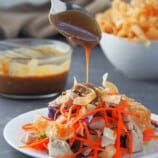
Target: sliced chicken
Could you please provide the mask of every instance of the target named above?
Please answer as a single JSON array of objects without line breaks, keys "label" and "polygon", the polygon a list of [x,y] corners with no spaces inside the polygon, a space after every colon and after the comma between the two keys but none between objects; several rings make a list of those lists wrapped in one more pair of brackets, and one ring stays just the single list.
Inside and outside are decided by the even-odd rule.
[{"label": "sliced chicken", "polygon": [[34,142],[36,140],[40,138],[40,135],[36,132],[28,132],[26,133],[25,133],[21,139],[21,142],[25,144],[29,144]]},{"label": "sliced chicken", "polygon": [[116,140],[116,134],[115,136],[114,131],[109,128],[106,128],[105,126],[103,133],[103,135],[101,141],[101,146],[104,147],[108,146],[109,145],[114,145]]},{"label": "sliced chicken", "polygon": [[65,141],[57,139],[51,139],[48,144],[48,146],[49,156],[54,157],[59,156],[63,156],[72,154],[72,152],[68,143]]},{"label": "sliced chicken", "polygon": [[[130,133],[132,138],[133,146],[132,148],[133,152],[139,152],[143,150],[143,136],[142,132],[140,128],[132,117],[128,115],[123,115],[123,119],[127,128]],[[128,139],[126,142],[126,146],[128,147],[129,146]]]}]

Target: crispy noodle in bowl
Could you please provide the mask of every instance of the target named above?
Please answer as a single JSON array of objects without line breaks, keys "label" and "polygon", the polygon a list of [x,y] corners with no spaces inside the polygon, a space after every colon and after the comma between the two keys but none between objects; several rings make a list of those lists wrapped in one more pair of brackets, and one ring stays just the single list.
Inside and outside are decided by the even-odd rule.
[{"label": "crispy noodle in bowl", "polygon": [[100,44],[103,51],[111,63],[119,70],[129,77],[129,78],[154,80],[158,78],[158,72],[157,68],[158,64],[157,58],[158,42],[158,0],[133,0],[129,3],[119,0],[114,0],[110,9],[104,12],[97,15],[96,18],[102,30],[102,38]]},{"label": "crispy noodle in bowl", "polygon": [[133,41],[144,41],[147,46],[150,44],[150,40],[157,40],[158,38],[158,1],[156,0],[133,0],[129,3],[126,2],[122,0],[114,0],[112,4],[112,7],[106,11],[97,15],[96,18],[103,32],[107,32],[108,33],[113,34],[118,37],[125,37]]}]

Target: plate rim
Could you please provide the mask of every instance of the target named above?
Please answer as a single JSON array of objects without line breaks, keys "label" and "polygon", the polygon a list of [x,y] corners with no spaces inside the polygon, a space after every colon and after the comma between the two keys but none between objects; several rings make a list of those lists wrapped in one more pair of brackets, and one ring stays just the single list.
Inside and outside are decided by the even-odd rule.
[{"label": "plate rim", "polygon": [[[7,137],[7,129],[12,122],[21,117],[25,115],[28,115],[30,113],[37,112],[38,114],[38,111],[43,111],[45,110],[46,112],[47,108],[45,107],[43,108],[39,108],[25,112],[18,115],[9,120],[6,124],[3,130],[3,136],[8,145],[10,145],[12,148],[21,153],[31,157],[44,158],[49,158],[49,154],[48,156],[46,155],[39,155],[40,153],[33,151],[35,150],[29,149],[23,149],[18,147],[18,145],[16,148],[15,144],[12,143]],[[42,153],[44,153],[43,151]],[[30,152],[32,153],[29,153]]]}]

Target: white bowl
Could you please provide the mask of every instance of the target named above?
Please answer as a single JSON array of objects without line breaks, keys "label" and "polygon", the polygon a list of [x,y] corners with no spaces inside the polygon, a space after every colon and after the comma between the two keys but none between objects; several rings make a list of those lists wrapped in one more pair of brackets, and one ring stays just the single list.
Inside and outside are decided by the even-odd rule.
[{"label": "white bowl", "polygon": [[129,39],[124,38],[120,38],[110,34],[104,33],[102,33],[102,38],[100,42],[100,45],[104,53],[108,59],[111,63],[113,65],[124,74],[129,78],[147,80],[154,80],[158,79],[158,40],[152,40],[150,46],[146,47],[143,42],[131,42],[127,40]]}]

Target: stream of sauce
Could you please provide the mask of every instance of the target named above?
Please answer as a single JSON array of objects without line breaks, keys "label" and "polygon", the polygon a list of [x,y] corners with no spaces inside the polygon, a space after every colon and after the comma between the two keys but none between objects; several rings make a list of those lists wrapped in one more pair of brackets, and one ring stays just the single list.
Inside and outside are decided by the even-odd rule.
[{"label": "stream of sauce", "polygon": [[86,83],[88,83],[89,79],[89,65],[90,55],[91,49],[99,43],[101,36],[101,32],[99,27],[97,23],[93,17],[87,14],[77,10],[69,10],[60,13],[54,14],[49,16],[51,22],[55,25],[59,32],[69,39],[85,48],[86,58]]}]

